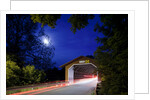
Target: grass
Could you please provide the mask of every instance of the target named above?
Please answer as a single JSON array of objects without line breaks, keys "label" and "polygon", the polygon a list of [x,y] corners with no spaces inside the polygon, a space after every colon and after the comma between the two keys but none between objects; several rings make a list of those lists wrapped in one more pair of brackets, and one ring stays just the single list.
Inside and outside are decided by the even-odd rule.
[{"label": "grass", "polygon": [[[51,86],[54,84],[50,83],[43,83],[44,86],[36,86],[38,85],[42,85],[40,84],[33,84],[21,86],[17,86],[6,88],[9,90],[6,91],[6,95],[7,95],[20,92],[28,91],[42,88]],[[62,82],[58,80],[54,83],[57,84],[62,83]],[[33,86],[34,86],[34,87],[33,88]],[[16,89],[15,90],[15,88],[16,88]],[[18,88],[18,89],[17,90],[17,88]],[[19,90],[19,88],[20,88],[20,89]]]},{"label": "grass", "polygon": [[12,94],[15,93],[27,91],[32,90],[43,88],[48,86],[43,86],[41,87],[28,88],[23,89],[13,90],[6,91],[6,95]]}]

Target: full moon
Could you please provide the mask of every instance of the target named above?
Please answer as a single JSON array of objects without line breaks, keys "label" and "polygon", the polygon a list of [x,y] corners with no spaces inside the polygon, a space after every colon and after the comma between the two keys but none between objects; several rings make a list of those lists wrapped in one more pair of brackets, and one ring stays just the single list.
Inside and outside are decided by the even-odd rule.
[{"label": "full moon", "polygon": [[45,38],[44,37],[43,41],[45,45],[48,45],[49,44],[49,40]]}]

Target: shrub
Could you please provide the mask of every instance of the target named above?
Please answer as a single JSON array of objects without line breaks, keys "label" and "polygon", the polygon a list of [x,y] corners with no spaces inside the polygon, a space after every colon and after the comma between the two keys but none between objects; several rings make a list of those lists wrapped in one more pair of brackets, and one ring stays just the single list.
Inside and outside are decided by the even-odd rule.
[{"label": "shrub", "polygon": [[19,74],[21,71],[20,67],[16,65],[16,63],[10,60],[6,61],[6,86],[8,87],[18,85],[19,81]]},{"label": "shrub", "polygon": [[24,82],[27,84],[38,83],[44,80],[45,76],[45,75],[44,71],[36,69],[35,68],[33,65],[28,65],[25,67],[23,67],[22,71],[24,76],[23,79],[24,77]]}]

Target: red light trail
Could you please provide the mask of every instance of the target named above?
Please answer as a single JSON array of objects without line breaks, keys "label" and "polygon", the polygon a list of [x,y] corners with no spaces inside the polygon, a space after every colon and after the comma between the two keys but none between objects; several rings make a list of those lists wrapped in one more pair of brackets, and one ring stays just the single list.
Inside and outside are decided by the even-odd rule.
[{"label": "red light trail", "polygon": [[[90,78],[80,79],[76,79],[72,82],[57,83],[54,84],[56,85],[52,86],[39,89],[33,90],[22,92],[10,94],[11,95],[33,95],[41,93],[48,91],[49,91],[60,88],[75,84],[81,84],[92,81],[93,80],[97,79],[97,78],[95,75],[94,78]],[[62,82],[61,80],[60,82]],[[52,81],[51,83],[53,83]]]}]

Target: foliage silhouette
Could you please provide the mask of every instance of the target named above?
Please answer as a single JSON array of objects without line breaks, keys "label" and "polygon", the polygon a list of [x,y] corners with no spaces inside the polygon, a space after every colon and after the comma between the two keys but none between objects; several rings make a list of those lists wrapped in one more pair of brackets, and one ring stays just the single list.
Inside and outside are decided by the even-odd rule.
[{"label": "foliage silhouette", "polygon": [[6,84],[7,88],[9,87],[23,85],[32,84],[42,82],[45,80],[45,75],[46,75],[44,71],[42,70],[34,69],[36,68],[32,65],[27,65],[27,66],[22,68],[22,69],[13,61],[11,61],[12,57],[9,55],[7,55],[6,68]]},{"label": "foliage silhouette", "polygon": [[[47,70],[47,69],[52,67],[54,63],[53,64],[52,59],[54,55],[54,51],[55,49],[53,45],[51,44],[48,45],[50,46],[45,46],[42,42],[41,37],[43,36],[49,38],[44,32],[44,30],[42,27],[41,30],[38,32],[37,33],[38,25],[31,20],[31,16],[30,15],[22,14],[7,14],[6,17],[6,43],[7,63],[6,61],[7,67],[6,75],[7,77],[7,87],[21,85],[32,83],[42,82],[46,80],[45,79],[44,72],[41,70]],[[28,73],[30,72],[25,70],[31,70],[32,68],[32,74]],[[33,66],[28,66],[30,65],[35,65]],[[32,76],[33,73],[35,76]],[[36,76],[37,75],[42,75],[40,76]],[[14,78],[14,80],[11,79]]]},{"label": "foliage silhouette", "polygon": [[111,15],[112,14],[103,14],[105,15],[100,15],[101,22],[103,22],[103,25],[101,26],[97,24],[95,28],[95,32],[96,31],[102,32],[105,36],[104,38],[98,37],[96,39],[98,43],[102,43],[103,45],[104,46],[99,46],[95,52],[95,57],[97,61],[98,64],[99,62],[99,70],[101,74],[102,78],[101,86],[102,84],[102,86],[98,93],[101,94],[117,95],[120,94],[128,94],[128,16],[127,14],[123,14],[119,15],[115,14]]},{"label": "foliage silhouette", "polygon": [[61,15],[59,14],[31,14],[31,18],[35,24],[36,23],[38,22],[42,24],[41,26],[43,27],[43,26],[47,24],[49,27],[54,28],[55,28],[56,24],[56,22],[59,18],[60,20]]},{"label": "foliage silhouette", "polygon": [[[7,38],[7,47],[6,45],[7,54],[11,55],[15,55],[12,61],[16,62],[18,66],[22,68],[25,65],[32,64],[30,65],[35,65],[36,68],[41,69],[45,69],[45,70],[53,65],[52,61],[51,61],[54,55],[54,50],[55,50],[53,45],[51,43],[50,46],[44,46],[44,44],[42,42],[41,37],[43,36],[48,38],[48,36],[44,33],[44,29],[41,29],[39,32],[39,33],[36,31],[38,28],[37,24],[32,21],[30,15],[23,14],[10,14],[6,16],[6,24],[7,32],[6,30]],[[47,64],[47,65],[44,63],[45,61]]]}]

